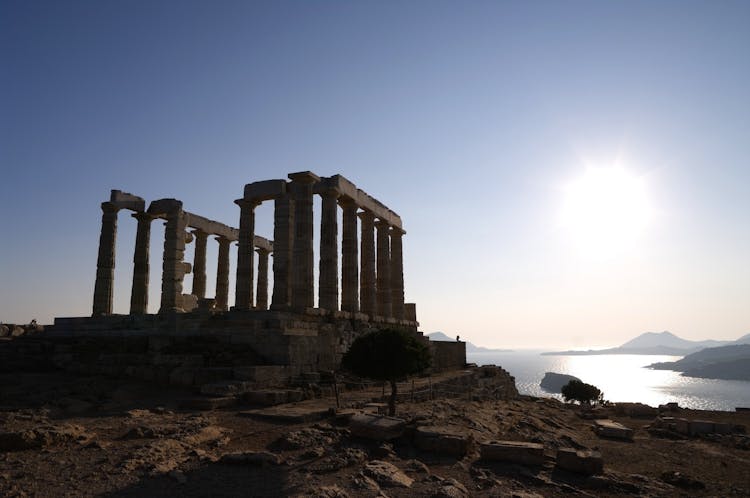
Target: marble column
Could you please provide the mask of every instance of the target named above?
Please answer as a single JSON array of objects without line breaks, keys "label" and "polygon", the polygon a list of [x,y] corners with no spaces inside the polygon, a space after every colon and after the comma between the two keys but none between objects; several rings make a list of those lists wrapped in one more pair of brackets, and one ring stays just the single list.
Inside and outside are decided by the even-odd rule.
[{"label": "marble column", "polygon": [[274,220],[274,237],[273,270],[274,282],[271,309],[278,310],[287,309],[291,304],[291,270],[294,223],[293,202],[289,194],[283,194],[275,199]]},{"label": "marble column", "polygon": [[137,221],[137,226],[135,247],[133,259],[133,274],[131,294],[130,314],[146,314],[148,307],[148,294],[150,263],[149,264],[150,246],[150,230],[153,217],[145,212],[139,212],[132,215]]},{"label": "marble column", "polygon": [[192,294],[199,299],[205,298],[206,282],[206,251],[208,234],[201,230],[197,229],[192,232],[195,237],[195,248],[193,268],[193,277]]},{"label": "marble column", "polygon": [[338,224],[337,220],[338,210],[337,199],[339,195],[338,191],[334,189],[328,189],[321,193],[322,200],[321,207],[320,257],[319,264],[319,308],[337,312],[339,295],[338,278]]},{"label": "marble column", "polygon": [[339,202],[342,208],[342,276],[341,280],[342,294],[342,301],[341,310],[351,312],[359,312],[359,297],[358,254],[357,213],[358,207],[355,201],[349,198],[342,198]]},{"label": "marble column", "polygon": [[97,264],[97,268],[93,301],[93,316],[106,315],[112,314],[115,261],[115,251],[117,227],[117,216],[119,208],[110,202],[105,202],[100,205],[103,210]]},{"label": "marble column", "polygon": [[239,205],[241,210],[237,259],[235,304],[234,309],[241,310],[248,310],[253,308],[254,254],[254,230],[255,218],[254,209],[260,203],[246,199],[239,199],[234,202]]},{"label": "marble column", "polygon": [[270,252],[266,249],[262,248],[257,248],[258,258],[258,271],[257,284],[256,301],[257,299],[256,309],[264,310],[268,309],[268,270],[269,256]]},{"label": "marble column", "polygon": [[391,274],[391,286],[392,292],[391,296],[392,302],[392,316],[399,320],[403,320],[405,315],[404,306],[404,287],[403,264],[402,239],[404,232],[401,228],[393,226],[390,232],[391,254],[390,262]]},{"label": "marble column", "polygon": [[301,309],[314,307],[314,267],[313,238],[313,185],[321,179],[317,176],[309,172],[301,172],[288,175],[292,181],[289,187],[292,191],[294,202],[294,231],[292,277],[292,308]]},{"label": "marble column", "polygon": [[230,273],[229,260],[230,245],[232,241],[222,236],[214,238],[219,242],[218,259],[218,264],[217,268],[215,304],[216,309],[226,311],[228,307],[229,273]]},{"label": "marble column", "polygon": [[390,227],[387,221],[383,220],[379,220],[376,224],[377,230],[377,314],[384,318],[388,318],[392,316],[392,307],[390,277]]},{"label": "marble column", "polygon": [[185,274],[190,272],[191,265],[183,261],[186,241],[190,235],[186,230],[188,222],[188,215],[182,210],[180,202],[180,207],[175,207],[166,214],[165,233],[162,272],[162,285],[160,313],[173,311],[180,312],[184,311],[182,307],[183,281]]},{"label": "marble column", "polygon": [[361,258],[360,281],[360,307],[361,311],[373,317],[376,313],[376,281],[374,225],[374,215],[368,211],[364,211],[359,214],[361,222]]}]

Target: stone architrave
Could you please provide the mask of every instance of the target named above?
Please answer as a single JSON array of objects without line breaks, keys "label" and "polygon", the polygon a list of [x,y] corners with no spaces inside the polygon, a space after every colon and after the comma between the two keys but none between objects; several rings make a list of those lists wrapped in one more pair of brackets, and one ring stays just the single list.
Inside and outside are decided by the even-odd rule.
[{"label": "stone architrave", "polygon": [[404,299],[403,251],[402,246],[402,237],[405,232],[397,227],[392,227],[390,235],[391,251],[390,265],[391,267],[391,284],[392,316],[399,320],[403,320],[405,316]]},{"label": "stone architrave", "polygon": [[254,230],[255,218],[254,209],[260,203],[247,199],[240,199],[235,201],[241,208],[237,260],[235,302],[234,309],[241,310],[249,310],[253,307],[254,255]]},{"label": "stone architrave", "polygon": [[291,305],[291,271],[294,222],[293,201],[288,193],[275,198],[274,221],[274,236],[273,269],[274,282],[271,309],[277,310],[286,309]]},{"label": "stone architrave", "polygon": [[313,187],[321,178],[308,171],[288,175],[292,181],[289,187],[291,189],[294,201],[294,231],[292,277],[292,307],[299,309],[312,308],[314,304],[314,267],[313,238]]},{"label": "stone architrave", "polygon": [[341,281],[342,293],[342,297],[341,310],[351,312],[359,312],[359,306],[358,245],[357,222],[357,213],[358,207],[355,201],[349,197],[345,197],[340,199],[339,203],[342,208],[342,277]]},{"label": "stone architrave", "polygon": [[100,204],[103,212],[99,246],[93,304],[93,316],[108,315],[112,313],[115,260],[115,251],[117,227],[117,215],[119,210],[117,206],[110,202]]},{"label": "stone architrave", "polygon": [[218,256],[218,263],[217,268],[215,304],[216,309],[226,311],[228,307],[229,273],[230,273],[229,262],[229,254],[231,241],[225,237],[220,236],[215,238],[219,243]]},{"label": "stone architrave", "polygon": [[319,308],[334,311],[338,310],[338,244],[337,199],[339,195],[338,190],[330,188],[322,192],[320,246],[319,275]]},{"label": "stone architrave", "polygon": [[258,258],[258,277],[257,275],[256,309],[263,310],[268,309],[268,274],[269,252],[267,249],[261,248],[257,248]]},{"label": "stone architrave", "polygon": [[192,293],[196,298],[201,299],[205,298],[206,282],[206,253],[208,234],[200,229],[197,229],[192,232],[195,237],[195,248],[193,270],[193,278]]},{"label": "stone architrave", "polygon": [[372,316],[376,315],[376,277],[375,254],[374,223],[374,215],[369,211],[364,211],[359,214],[361,222],[361,258],[360,281],[360,308],[362,312]]},{"label": "stone architrave", "polygon": [[391,296],[392,292],[390,280],[391,280],[390,259],[390,227],[387,221],[383,220],[379,220],[376,224],[377,230],[377,314],[385,318],[392,317],[392,301]]},{"label": "stone architrave", "polygon": [[148,296],[149,276],[150,266],[149,262],[150,248],[150,229],[153,218],[150,214],[143,212],[131,214],[137,221],[137,226],[135,247],[133,259],[133,274],[131,294],[130,314],[146,314],[148,306]]},{"label": "stone architrave", "polygon": [[166,215],[162,276],[162,287],[160,313],[167,312],[183,312],[182,300],[184,275],[190,272],[191,264],[183,262],[186,240],[190,234],[185,231],[189,222],[188,215],[182,210],[182,202],[176,200]]}]

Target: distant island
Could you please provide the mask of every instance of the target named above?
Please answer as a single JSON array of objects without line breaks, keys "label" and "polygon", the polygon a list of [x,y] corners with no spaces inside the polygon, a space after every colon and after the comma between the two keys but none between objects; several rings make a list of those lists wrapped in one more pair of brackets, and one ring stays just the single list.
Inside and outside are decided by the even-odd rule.
[{"label": "distant island", "polygon": [[682,372],[683,376],[701,378],[731,380],[750,380],[750,344],[735,344],[731,345],[704,349],[700,351],[686,356],[680,360],[673,362],[662,362],[651,364],[647,368],[662,370],[670,370]]},{"label": "distant island", "polygon": [[[489,353],[512,352],[512,350],[506,349],[495,349],[478,346],[466,340],[466,353]],[[425,335],[432,341],[442,341],[455,342],[457,338],[452,338],[442,332],[438,331]]]},{"label": "distant island", "polygon": [[546,352],[541,355],[564,355],[568,356],[585,355],[631,354],[638,355],[658,355],[685,356],[709,348],[742,344],[750,344],[750,334],[745,335],[735,341],[719,341],[715,340],[695,341],[683,339],[667,331],[658,333],[652,332],[644,333],[618,347],[596,350],[572,350],[556,352]]}]

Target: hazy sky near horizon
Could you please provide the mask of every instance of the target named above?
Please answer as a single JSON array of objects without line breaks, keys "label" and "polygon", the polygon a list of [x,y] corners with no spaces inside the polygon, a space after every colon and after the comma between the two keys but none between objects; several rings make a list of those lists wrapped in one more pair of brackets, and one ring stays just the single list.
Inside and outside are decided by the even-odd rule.
[{"label": "hazy sky near horizon", "polygon": [[[668,330],[687,339],[734,339],[750,331],[750,2],[484,2],[16,1],[0,2],[0,234],[0,322],[51,322],[54,316],[90,315],[101,215],[99,205],[116,188],[146,198],[179,197],[188,210],[237,227],[240,210],[233,204],[245,184],[308,169],[322,176],[340,173],[400,214],[407,232],[404,241],[406,300],[415,303],[423,332],[444,331],[482,345],[500,347],[585,347],[617,345],[645,331]],[[122,211],[119,218],[115,312],[128,312],[135,221]],[[593,199],[567,223],[563,219],[574,189],[590,171],[606,170],[617,164],[628,176],[593,183]],[[155,223],[152,234],[151,309],[158,308],[162,228]],[[271,208],[268,202],[258,209],[257,233],[272,238]],[[208,295],[214,291],[216,244],[209,244]],[[639,201],[617,189],[633,180]],[[599,247],[603,236],[614,237],[616,247]],[[615,204],[617,217],[598,205]]]}]

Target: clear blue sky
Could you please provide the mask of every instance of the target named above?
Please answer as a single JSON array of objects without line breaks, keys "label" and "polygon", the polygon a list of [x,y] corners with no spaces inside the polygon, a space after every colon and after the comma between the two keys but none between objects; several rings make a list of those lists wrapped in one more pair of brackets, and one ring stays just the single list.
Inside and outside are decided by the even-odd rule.
[{"label": "clear blue sky", "polygon": [[[735,338],[750,331],[750,2],[484,2],[16,1],[0,2],[0,234],[0,322],[23,322],[90,314],[101,213],[99,205],[115,187],[150,200],[179,197],[190,211],[237,226],[238,210],[234,203],[244,184],[309,169],[323,176],[341,173],[399,213],[404,219],[406,300],[416,302],[423,331],[441,330],[489,346],[579,347],[618,344],[644,331],[669,330],[686,338]],[[645,183],[654,214],[626,252],[601,258],[579,250],[582,241],[558,224],[567,185],[592,165],[605,167],[618,160]],[[128,311],[134,220],[120,214],[115,311]],[[160,229],[153,227],[151,307],[158,305]],[[258,212],[259,234],[272,237],[269,205]],[[209,262],[209,294],[215,270]]]}]

